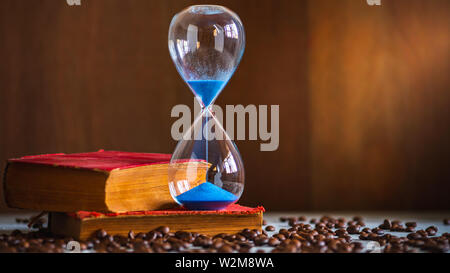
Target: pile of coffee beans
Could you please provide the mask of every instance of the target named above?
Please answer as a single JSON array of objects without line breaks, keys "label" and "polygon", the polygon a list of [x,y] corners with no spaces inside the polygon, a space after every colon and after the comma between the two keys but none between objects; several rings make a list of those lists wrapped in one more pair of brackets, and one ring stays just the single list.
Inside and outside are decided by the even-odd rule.
[{"label": "pile of coffee beans", "polygon": [[[227,234],[223,233],[212,236],[186,231],[171,231],[166,225],[145,233],[141,232],[137,233],[130,231],[127,236],[115,235],[108,234],[105,230],[98,230],[88,239],[84,241],[79,241],[80,251],[88,251],[108,253],[134,252],[143,253],[183,252],[202,253],[230,253],[235,252],[244,253],[251,252],[254,247],[268,247],[272,253],[348,253],[367,252],[364,248],[362,241],[373,241],[378,243],[386,253],[414,252],[422,251],[427,252],[449,252],[449,245],[450,233],[445,233],[437,237],[438,227],[431,226],[423,230],[416,230],[417,222],[407,222],[403,224],[399,221],[386,219],[378,227],[372,228],[367,227],[362,217],[356,216],[349,220],[327,216],[307,221],[305,217],[300,217],[281,217],[279,221],[287,223],[289,227],[276,230],[275,227],[264,222],[264,227],[262,231],[255,229],[245,229],[235,234]],[[67,251],[68,244],[73,238],[62,237],[53,235],[40,225],[39,230],[26,233],[16,230],[9,234],[0,234],[0,252],[35,252],[58,253]],[[409,232],[406,237],[397,236],[390,233]],[[359,236],[359,240],[354,240],[351,235]],[[257,249],[258,254],[265,251],[261,249]],[[273,233],[270,237],[268,232]]]}]

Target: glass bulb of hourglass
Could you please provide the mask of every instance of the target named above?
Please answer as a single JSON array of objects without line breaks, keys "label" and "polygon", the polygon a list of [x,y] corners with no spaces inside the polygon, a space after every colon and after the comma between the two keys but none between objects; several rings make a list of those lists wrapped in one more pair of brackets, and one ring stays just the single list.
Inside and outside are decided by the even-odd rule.
[{"label": "glass bulb of hourglass", "polygon": [[173,17],[169,30],[169,51],[178,71],[193,93],[202,107],[202,111],[183,138],[178,144],[173,154],[169,167],[169,186],[172,197],[180,204],[190,209],[204,210],[209,209],[221,209],[232,203],[236,202],[242,194],[244,186],[244,171],[242,159],[236,147],[214,115],[211,106],[225,86],[237,67],[243,54],[245,43],[244,29],[238,16],[227,8],[213,5],[199,5],[188,7]]},{"label": "glass bulb of hourglass", "polygon": [[173,17],[169,31],[169,51],[177,69],[181,76],[187,83],[190,88],[201,104],[206,107],[213,103],[216,98],[225,86],[237,67],[243,54],[245,45],[245,38],[244,29],[239,18],[235,13],[224,7],[212,5],[195,5],[187,8]]}]

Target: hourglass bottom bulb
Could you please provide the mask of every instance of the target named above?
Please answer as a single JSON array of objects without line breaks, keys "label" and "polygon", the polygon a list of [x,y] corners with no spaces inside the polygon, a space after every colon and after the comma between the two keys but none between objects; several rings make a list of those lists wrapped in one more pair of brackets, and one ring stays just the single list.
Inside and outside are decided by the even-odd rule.
[{"label": "hourglass bottom bulb", "polygon": [[178,202],[188,209],[193,210],[220,210],[225,208],[236,201],[237,197],[233,194],[209,182],[205,182],[177,196],[176,198]]}]

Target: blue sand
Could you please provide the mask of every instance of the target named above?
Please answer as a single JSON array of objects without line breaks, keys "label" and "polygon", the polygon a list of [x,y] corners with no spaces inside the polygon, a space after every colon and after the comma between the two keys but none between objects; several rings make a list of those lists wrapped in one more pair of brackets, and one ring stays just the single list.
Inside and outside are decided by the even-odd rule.
[{"label": "blue sand", "polygon": [[218,210],[226,208],[230,204],[234,203],[238,198],[233,194],[209,182],[205,182],[181,194],[176,197],[179,202],[188,209],[193,210]]},{"label": "blue sand", "polygon": [[187,81],[188,84],[194,92],[200,98],[203,103],[205,107],[208,107],[214,100],[223,88],[225,86],[226,82],[225,81],[213,80],[190,80],[192,81]]}]

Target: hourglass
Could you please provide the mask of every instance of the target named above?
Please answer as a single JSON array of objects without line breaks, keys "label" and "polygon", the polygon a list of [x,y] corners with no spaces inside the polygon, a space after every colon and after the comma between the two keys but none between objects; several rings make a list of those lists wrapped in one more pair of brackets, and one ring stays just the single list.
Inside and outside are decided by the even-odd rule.
[{"label": "hourglass", "polygon": [[179,204],[191,210],[217,210],[222,209],[237,201],[242,194],[244,187],[244,169],[242,160],[238,150],[215,116],[212,105],[235,71],[243,55],[245,44],[245,38],[244,29],[238,16],[233,12],[225,7],[213,5],[195,5],[185,9],[173,17],[169,31],[169,48],[170,54],[180,75],[195,95],[202,108],[200,114],[195,118],[194,122],[177,145],[170,162],[169,167],[168,179],[170,192],[174,200]]}]

